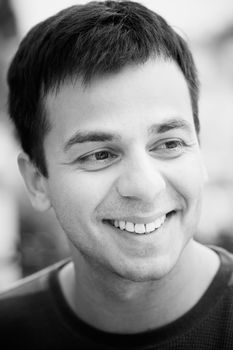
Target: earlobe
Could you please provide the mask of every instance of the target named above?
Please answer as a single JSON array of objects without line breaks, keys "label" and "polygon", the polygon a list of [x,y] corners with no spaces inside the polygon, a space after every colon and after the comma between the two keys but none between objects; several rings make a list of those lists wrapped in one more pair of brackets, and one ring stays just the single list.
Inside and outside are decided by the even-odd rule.
[{"label": "earlobe", "polygon": [[47,187],[47,180],[40,172],[36,166],[32,163],[27,154],[21,152],[18,157],[18,164],[20,172],[24,180],[26,187],[28,191],[29,197],[33,207],[37,210],[44,211],[48,210],[51,206],[49,195]]}]

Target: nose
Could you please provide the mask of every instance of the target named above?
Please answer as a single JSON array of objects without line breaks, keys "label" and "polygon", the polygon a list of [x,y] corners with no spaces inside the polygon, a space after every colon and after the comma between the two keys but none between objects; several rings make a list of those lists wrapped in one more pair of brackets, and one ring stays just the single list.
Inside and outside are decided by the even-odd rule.
[{"label": "nose", "polygon": [[166,186],[166,181],[164,176],[160,168],[157,163],[157,161],[148,155],[144,155],[143,157],[138,157],[136,159],[126,162],[123,170],[117,181],[117,190],[120,195],[124,197],[135,199],[143,201],[147,203],[151,203],[161,192],[165,190]]}]

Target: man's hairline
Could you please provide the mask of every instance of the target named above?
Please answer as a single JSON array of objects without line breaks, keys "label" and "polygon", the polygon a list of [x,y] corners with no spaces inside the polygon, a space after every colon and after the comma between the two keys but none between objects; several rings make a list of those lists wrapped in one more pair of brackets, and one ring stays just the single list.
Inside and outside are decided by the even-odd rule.
[{"label": "man's hairline", "polygon": [[[53,96],[56,97],[64,86],[70,84],[74,86],[80,80],[81,86],[84,90],[91,86],[92,83],[99,80],[98,79],[118,74],[128,67],[136,67],[144,64],[152,60],[164,62],[168,60],[176,65],[183,77],[187,86],[189,93],[192,112],[194,124],[196,129],[194,112],[193,110],[191,94],[191,89],[185,76],[177,62],[171,57],[154,57],[150,56],[145,62],[136,63],[125,65],[115,72],[106,72],[100,75],[100,74],[93,75],[93,77],[87,81],[86,83],[84,79],[84,75],[78,74],[68,77],[61,82],[56,83],[52,86],[47,89],[47,92],[42,86],[40,96],[40,101],[42,105],[42,108],[45,114],[46,121],[48,124],[49,129],[51,128],[50,121],[48,117],[49,115],[48,107],[46,102],[49,96]],[[198,136],[199,134],[198,130],[196,130]]]},{"label": "man's hairline", "polygon": [[47,124],[47,128],[43,136],[42,145],[44,155],[45,165],[47,169],[47,164],[45,151],[44,146],[45,138],[51,130],[52,128],[51,118],[49,118],[49,112],[47,102],[49,96],[53,96],[56,97],[61,89],[67,84],[71,84],[75,85],[79,80],[81,85],[84,90],[89,87],[92,83],[100,78],[119,74],[124,69],[128,67],[135,67],[140,66],[149,62],[153,60],[157,62],[164,62],[169,61],[174,63],[181,73],[184,79],[188,89],[189,93],[191,107],[194,126],[198,141],[200,144],[200,137],[199,139],[200,134],[196,127],[194,111],[193,110],[191,95],[191,90],[187,80],[176,60],[171,57],[163,55],[153,57],[152,55],[144,62],[133,63],[129,63],[121,67],[119,70],[110,72],[105,72],[102,74],[96,74],[91,77],[86,83],[83,74],[74,74],[57,83],[53,84],[54,85],[50,87],[46,90],[42,85],[40,96],[40,101],[46,124]]}]

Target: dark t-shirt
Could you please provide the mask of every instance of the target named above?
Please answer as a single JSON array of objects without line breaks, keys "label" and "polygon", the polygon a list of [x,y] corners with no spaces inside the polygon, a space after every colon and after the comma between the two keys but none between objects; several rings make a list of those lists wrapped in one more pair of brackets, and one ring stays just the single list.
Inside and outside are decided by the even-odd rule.
[{"label": "dark t-shirt", "polygon": [[0,300],[0,349],[28,349],[32,350],[41,349],[97,349],[101,350],[108,349],[123,349],[190,350],[195,349],[202,350],[214,350],[233,349],[233,256],[222,249],[216,248],[221,260],[221,265],[214,279],[206,292],[197,304],[188,312],[180,318],[168,325],[155,330],[134,335],[119,335],[100,331],[88,325],[80,320],[69,307],[64,298],[58,280],[58,272],[68,261],[62,261],[20,282],[12,289],[2,294]]}]

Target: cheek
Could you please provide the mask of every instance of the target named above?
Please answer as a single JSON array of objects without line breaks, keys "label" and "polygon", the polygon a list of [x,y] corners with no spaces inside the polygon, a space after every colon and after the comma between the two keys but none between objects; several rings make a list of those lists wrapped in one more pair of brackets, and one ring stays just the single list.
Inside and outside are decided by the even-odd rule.
[{"label": "cheek", "polygon": [[194,157],[189,157],[188,161],[182,162],[177,162],[176,166],[173,170],[172,175],[170,177],[171,182],[173,186],[186,203],[187,206],[189,206],[193,203],[198,203],[201,198],[205,181],[205,173],[202,161],[199,157],[192,156]]},{"label": "cheek", "polygon": [[81,219],[88,216],[89,217],[93,215],[97,206],[102,202],[109,192],[111,188],[113,181],[108,177],[96,172],[90,173],[74,173],[63,177],[61,176],[59,181],[55,182],[51,181],[50,192],[54,209],[57,213],[61,215],[65,214],[72,219]]}]

